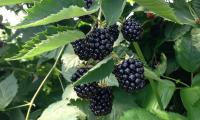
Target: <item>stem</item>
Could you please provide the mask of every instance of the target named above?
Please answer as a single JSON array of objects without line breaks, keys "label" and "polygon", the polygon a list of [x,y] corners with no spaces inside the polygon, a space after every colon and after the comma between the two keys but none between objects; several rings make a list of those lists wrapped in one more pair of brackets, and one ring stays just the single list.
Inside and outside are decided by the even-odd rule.
[{"label": "stem", "polygon": [[47,80],[50,75],[53,71],[56,66],[61,55],[65,47],[63,47],[60,51],[58,56],[54,64],[46,76],[43,80],[42,82],[35,93],[30,102],[30,104],[26,115],[26,119],[24,120],[28,120],[30,115],[31,109],[36,98],[42,88],[44,84]]},{"label": "stem", "polygon": [[181,80],[176,80],[176,79],[165,76],[160,76],[162,77],[169,80],[175,81],[175,82],[183,85],[187,87],[191,87],[185,83],[180,81]]},{"label": "stem", "polygon": [[138,56],[145,65],[146,63],[146,62],[142,52],[138,43],[137,42],[133,42],[133,45],[135,49]]},{"label": "stem", "polygon": [[[26,103],[26,104],[16,106],[9,108],[5,109],[7,110],[11,110],[19,108],[25,107],[30,105],[30,103]],[[33,106],[35,106],[34,103]]]},{"label": "stem", "polygon": [[27,71],[23,69],[19,68],[11,67],[3,67],[3,69],[12,70],[23,72],[31,74],[34,74],[34,72]]},{"label": "stem", "polygon": [[102,11],[101,7],[99,10],[97,21],[98,26],[100,29],[101,23]]},{"label": "stem", "polygon": [[156,88],[155,82],[151,79],[149,79],[152,89],[156,97],[158,103],[161,110],[164,110],[164,107],[163,107],[161,99],[159,94]]},{"label": "stem", "polygon": [[[160,96],[156,88],[156,86],[154,80],[150,79],[149,79],[151,86],[156,97],[158,103],[161,110],[164,110],[164,108],[162,104]],[[146,61],[142,52],[138,43],[137,42],[133,42],[134,47],[138,56],[143,63],[147,65]]]},{"label": "stem", "polygon": [[58,74],[58,78],[63,92],[64,92],[64,86],[61,79],[59,75]]}]

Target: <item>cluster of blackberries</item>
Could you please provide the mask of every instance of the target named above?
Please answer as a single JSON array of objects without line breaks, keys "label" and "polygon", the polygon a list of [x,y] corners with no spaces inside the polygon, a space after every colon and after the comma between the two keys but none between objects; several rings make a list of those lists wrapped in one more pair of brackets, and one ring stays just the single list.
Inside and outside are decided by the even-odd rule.
[{"label": "cluster of blackberries", "polygon": [[86,60],[86,61],[90,59],[98,60],[102,60],[103,59],[111,53],[113,49],[113,45],[114,43],[117,39],[119,35],[118,25],[114,25],[104,29],[97,28],[92,31],[87,35],[85,39],[81,39],[77,40],[76,41],[72,43],[73,49],[74,47],[75,54],[77,54],[81,60]]},{"label": "cluster of blackberries", "polygon": [[[92,112],[97,116],[101,116],[109,114],[111,112],[112,108],[113,97],[111,89],[107,87],[101,87],[95,82],[87,84],[81,84],[74,87],[74,89],[79,97],[84,99],[88,99],[90,101],[90,105],[89,105]],[[88,68],[79,68],[72,76],[71,80],[74,82],[80,78],[82,76],[88,71]]]},{"label": "cluster of blackberries", "polygon": [[135,90],[143,88],[145,86],[146,82],[144,79],[144,68],[142,62],[136,59],[131,58],[129,59],[124,61],[120,64],[116,66],[113,72],[118,80],[120,87],[124,89],[128,92],[133,92]]},{"label": "cluster of blackberries", "polygon": [[95,0],[84,0],[85,4],[86,4],[86,8],[89,9],[92,5],[94,1]]},{"label": "cluster of blackberries", "polygon": [[[99,28],[92,31],[85,37],[87,38],[76,40],[76,41],[72,43],[73,49],[74,47],[75,54],[77,54],[81,60],[86,60],[86,61],[90,59],[97,60],[102,60],[112,52],[114,43],[117,39],[119,35],[119,32],[117,24],[113,25],[108,28],[101,29]],[[99,116],[106,115],[110,113],[112,109],[113,97],[113,95],[110,87],[101,87],[97,82],[93,82],[93,83],[86,84],[82,84],[74,87],[74,89],[79,97],[90,101],[90,108],[94,115]],[[131,58],[126,60],[125,60],[120,64],[116,65],[115,68],[113,72],[117,79],[121,88],[125,89],[128,92],[134,92],[134,91],[142,88],[146,85],[146,81],[144,79],[144,67],[141,61]],[[139,37],[142,31],[142,29],[139,23],[137,23],[134,19],[130,18],[124,22],[124,23],[121,30],[124,37],[126,39],[130,42],[132,42],[139,39]],[[90,69],[88,68],[79,68],[73,75],[71,80],[74,82],[76,81],[82,76]],[[91,5],[93,0],[84,0],[87,1],[88,8]]]},{"label": "cluster of blackberries", "polygon": [[143,30],[141,26],[138,22],[134,21],[136,20],[132,18],[130,18],[126,20],[123,24],[121,32],[122,32],[124,38],[130,42],[132,42],[138,40]]}]

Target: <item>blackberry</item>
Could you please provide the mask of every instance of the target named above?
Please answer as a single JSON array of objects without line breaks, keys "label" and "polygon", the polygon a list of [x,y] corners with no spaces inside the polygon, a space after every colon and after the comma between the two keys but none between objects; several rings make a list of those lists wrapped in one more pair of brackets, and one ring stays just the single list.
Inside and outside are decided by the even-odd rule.
[{"label": "blackberry", "polygon": [[75,42],[72,42],[72,45],[74,49],[75,54],[78,55],[80,60],[86,60],[86,61],[90,59],[90,55],[89,52],[90,54],[88,47],[87,49],[85,39],[78,39],[80,40],[76,40]]},{"label": "blackberry", "polygon": [[71,80],[73,82],[77,81],[80,77],[84,75],[89,69],[90,68],[80,68],[72,75]]},{"label": "blackberry", "polygon": [[136,19],[130,18],[128,19],[123,23],[122,30],[121,29],[124,38],[130,42],[132,42],[138,40],[142,32],[142,28],[140,24],[139,23],[134,20]]},{"label": "blackberry", "polygon": [[86,5],[86,8],[89,9],[92,5],[94,1],[95,0],[84,0]]},{"label": "blackberry", "polygon": [[143,88],[146,84],[146,81],[144,79],[144,68],[142,62],[136,59],[131,58],[129,59],[124,61],[120,64],[116,66],[113,73],[114,73],[119,83],[119,86],[124,89],[128,92],[133,92],[135,90]]},{"label": "blackberry", "polygon": [[[78,96],[85,99],[88,99],[97,92],[98,87],[99,88],[97,83],[93,82],[95,83],[83,84],[81,84],[74,87],[75,92],[76,90],[77,96]],[[77,70],[72,76],[71,81],[75,82],[76,81],[82,76],[90,69],[88,68],[81,68]]]},{"label": "blackberry", "polygon": [[95,29],[89,34],[88,34],[86,38],[87,46],[90,49],[91,57],[92,58],[95,60],[101,60],[111,53],[113,49],[114,39],[112,35],[110,35],[110,33],[108,29]]},{"label": "blackberry", "polygon": [[83,84],[75,86],[74,89],[76,91],[77,95],[78,96],[84,99],[88,99],[92,96],[96,94],[99,87],[97,83],[93,82],[95,83],[85,84]]},{"label": "blackberry", "polygon": [[92,112],[93,112],[95,116],[101,116],[106,115],[110,113],[111,113],[113,101],[113,96],[112,92],[110,88],[99,88],[97,93],[95,94],[97,95],[92,96],[90,100],[90,108]]},{"label": "blackberry", "polygon": [[118,40],[117,39],[119,35],[118,25],[116,24],[113,25],[108,28],[108,29],[111,35],[113,36],[114,40]]}]

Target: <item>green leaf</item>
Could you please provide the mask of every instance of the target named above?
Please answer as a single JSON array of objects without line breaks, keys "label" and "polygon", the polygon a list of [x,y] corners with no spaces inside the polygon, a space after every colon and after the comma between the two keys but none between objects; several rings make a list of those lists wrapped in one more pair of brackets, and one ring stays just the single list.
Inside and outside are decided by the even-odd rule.
[{"label": "green leaf", "polygon": [[170,7],[169,6],[164,0],[135,0],[136,2],[147,9],[148,9],[162,17],[164,17],[166,19],[170,20],[174,22],[178,22],[179,24],[179,21],[176,17],[174,12],[172,8]]},{"label": "green leaf", "polygon": [[190,35],[186,35],[182,37],[176,41],[175,46],[176,57],[177,61],[182,68],[189,72],[194,72],[199,69],[200,65],[200,29],[196,28],[194,28],[191,33],[191,37]]},{"label": "green leaf", "polygon": [[[69,1],[63,0],[44,0],[38,3],[33,7],[28,10],[28,15],[22,23],[21,23],[16,26],[13,27],[17,29],[22,28],[32,27],[36,26],[45,25],[66,19],[68,19],[72,18],[86,15],[91,14],[95,12],[99,9],[97,4],[94,8],[93,6],[93,9],[87,10],[81,6],[82,7],[76,6],[83,2],[84,1],[78,0]],[[53,10],[52,8],[53,5]]]},{"label": "green leaf", "polygon": [[135,100],[134,102],[135,98],[134,94],[132,95],[133,94],[129,94],[123,90],[116,88],[114,89],[113,90],[114,99],[113,104],[112,111],[108,116],[107,115],[105,120],[118,120],[123,113],[125,111],[129,110],[133,108],[138,108],[138,106],[135,102]]},{"label": "green leaf", "polygon": [[144,70],[144,74],[147,79],[157,80],[158,81],[162,81],[158,75],[152,70],[148,68],[145,67]]},{"label": "green leaf", "polygon": [[160,120],[160,119],[151,113],[144,109],[139,108],[135,108],[133,109],[128,111],[124,113],[124,114],[121,118],[120,116],[120,120]]},{"label": "green leaf", "polygon": [[187,0],[174,0],[174,1],[171,5],[173,8],[177,17],[181,22],[182,23],[191,25],[195,25],[195,20],[189,9],[188,4],[186,1]]},{"label": "green leaf", "polygon": [[161,55],[161,63],[158,65],[157,65],[155,70],[154,71],[158,76],[163,75],[165,72],[167,68],[167,59],[164,53],[162,54]]},{"label": "green leaf", "polygon": [[162,80],[162,82],[159,82],[158,85],[157,89],[160,95],[162,104],[163,104],[163,106],[165,109],[168,105],[176,89],[175,84],[173,82],[166,80]]},{"label": "green leaf", "polygon": [[[175,84],[174,86],[173,82],[165,80],[162,80],[162,82],[158,82],[156,85],[156,89],[159,94],[159,96],[160,96],[163,107],[166,108],[168,105],[174,93],[175,89]],[[159,108],[159,105],[156,98],[155,94],[150,86],[148,87],[142,92],[140,96],[141,96],[140,99],[138,100],[141,105],[149,109],[154,109],[154,110]],[[141,99],[143,99],[143,101],[139,100]]]},{"label": "green leaf", "polygon": [[85,83],[89,83],[102,80],[103,79],[110,75],[110,74],[113,70],[114,66],[114,62],[112,58],[113,57],[107,57],[92,68],[77,81],[73,84],[76,85]]},{"label": "green leaf", "polygon": [[9,116],[10,120],[25,120],[25,119],[24,115],[20,109],[16,109],[14,110],[13,110],[9,112]]},{"label": "green leaf", "polygon": [[0,6],[9,5],[23,3],[31,3],[35,1],[40,1],[38,0],[0,0]]},{"label": "green leaf", "polygon": [[78,98],[78,97],[75,91],[74,90],[74,86],[70,84],[71,85],[68,85],[65,89],[63,94],[62,95],[62,100],[72,100],[70,99],[77,100]]},{"label": "green leaf", "polygon": [[126,4],[126,0],[102,0],[102,5],[101,3],[102,10],[108,24],[109,25],[111,25],[117,22],[123,11]]},{"label": "green leaf", "polygon": [[74,106],[72,106],[66,105],[70,102],[62,100],[64,101],[60,101],[52,104],[47,108],[46,108],[42,114],[38,119],[39,120],[85,120],[85,114],[76,107]]},{"label": "green leaf", "polygon": [[200,86],[200,74],[199,74],[195,75],[195,76],[192,80],[192,86]]},{"label": "green leaf", "polygon": [[[46,36],[46,39],[41,41],[40,43],[34,45],[31,49],[27,50],[23,51],[25,50],[19,51],[21,52],[17,55],[11,58],[7,59],[8,60],[15,60],[31,58],[33,57],[49,51],[53,50],[71,42],[81,38],[84,38],[85,36],[82,32],[78,31],[74,31],[68,30],[69,31],[61,32],[60,32],[51,36]],[[30,43],[29,42],[24,46],[29,46]]]},{"label": "green leaf", "polygon": [[121,118],[120,120],[127,120],[131,119],[140,120],[187,120],[186,118],[178,114],[169,112],[162,111],[158,110],[154,110],[148,111],[144,109],[140,108],[133,108],[133,109],[126,112],[124,114]]},{"label": "green leaf", "polygon": [[188,32],[189,32],[190,29],[191,31],[191,26],[187,25],[182,25],[169,23],[169,24],[166,25],[165,32],[165,37],[167,38],[164,38],[168,41],[175,41],[179,38],[181,37]]},{"label": "green leaf", "polygon": [[199,112],[200,110],[200,87],[194,87],[190,88],[186,88],[181,90],[181,98],[185,108],[186,108],[187,112],[187,113],[189,120],[199,120],[200,116]]},{"label": "green leaf", "polygon": [[192,5],[192,6],[195,12],[196,15],[197,13],[197,17],[200,18],[200,1],[198,0],[193,0],[191,1]]},{"label": "green leaf", "polygon": [[62,64],[63,62],[62,67],[62,74],[65,79],[66,80],[70,82],[71,82],[71,78],[73,74],[74,74],[78,67],[78,66],[81,62],[81,60],[79,58],[74,52],[73,48],[71,44],[69,44],[66,49],[61,59],[62,59]]},{"label": "green leaf", "polygon": [[117,79],[114,74],[111,73],[108,77],[105,78],[105,83],[109,86],[119,86],[118,80]]},{"label": "green leaf", "polygon": [[6,79],[1,82],[0,83],[0,111],[7,107],[11,102],[15,96],[18,90],[17,80],[14,75],[15,74],[11,74],[11,75],[6,78]]},{"label": "green leaf", "polygon": [[187,120],[185,117],[179,114],[174,113],[170,112],[167,112],[159,110],[151,110],[150,112],[152,113],[162,120]]},{"label": "green leaf", "polygon": [[[151,70],[147,68],[145,68],[145,73],[144,73],[146,78],[154,80],[158,81],[157,82],[157,88],[156,88],[158,93],[159,93],[163,107],[166,108],[170,101],[174,93],[175,89],[175,84],[172,82],[164,79],[160,79],[160,78],[156,73]],[[148,90],[145,91],[148,91],[150,96],[148,97],[150,98],[149,101],[147,101],[146,105],[149,105],[146,107],[153,109],[157,109],[159,107],[156,99],[155,94],[152,90],[152,89]]]}]

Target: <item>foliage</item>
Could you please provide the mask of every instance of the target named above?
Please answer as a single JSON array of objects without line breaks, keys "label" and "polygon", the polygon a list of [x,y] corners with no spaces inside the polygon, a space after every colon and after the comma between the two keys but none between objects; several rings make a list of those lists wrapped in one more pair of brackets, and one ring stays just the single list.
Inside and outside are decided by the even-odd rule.
[{"label": "foliage", "polygon": [[[26,15],[20,23],[12,26],[8,21],[18,19],[0,15],[0,119],[5,120],[89,120],[93,120],[97,119],[104,120],[128,120],[132,119],[137,120],[199,120],[200,116],[200,29],[200,4],[199,0],[130,0],[95,0],[90,9],[86,9],[84,0],[0,0],[0,10],[7,9],[5,12],[11,12],[15,14],[19,17]],[[138,41],[133,43],[127,42],[120,31],[118,38],[115,42],[113,50],[111,54],[102,60],[94,60],[82,61],[75,53],[71,43],[79,39],[84,39],[94,28],[107,28],[116,23],[121,31],[123,22],[129,17],[132,17],[143,26],[143,33]],[[89,101],[79,98],[73,88],[76,85],[92,83],[93,82],[98,82],[103,86],[111,86],[114,97],[111,113],[105,116],[95,117],[88,107]],[[132,93],[128,93],[120,89],[118,81],[113,72],[115,65],[120,63],[124,60],[132,57],[141,60],[144,64],[144,74],[147,85],[143,88]],[[71,77],[77,69],[88,65],[90,68],[80,79],[72,84]]]}]

